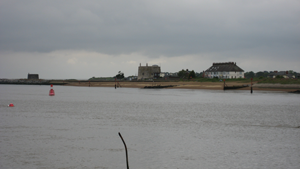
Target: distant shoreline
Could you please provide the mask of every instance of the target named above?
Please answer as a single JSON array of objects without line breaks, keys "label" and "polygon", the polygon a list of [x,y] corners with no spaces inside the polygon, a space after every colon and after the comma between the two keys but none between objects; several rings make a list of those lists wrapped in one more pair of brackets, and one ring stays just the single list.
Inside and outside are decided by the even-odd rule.
[{"label": "distant shoreline", "polygon": [[[165,89],[198,89],[219,90],[223,90],[224,82],[202,82],[186,81],[164,82],[146,82],[140,81],[136,82],[122,81],[118,84],[123,88],[143,88],[146,86],[174,86]],[[26,85],[52,85],[50,84],[57,85],[68,86],[89,87],[110,87],[115,88],[115,81],[90,81],[75,81],[77,82],[71,81],[72,82],[64,81],[60,81],[56,80],[56,81],[30,83],[18,82],[0,82],[0,84]],[[253,90],[274,91],[280,91],[289,92],[294,91],[300,89],[300,84],[271,84],[267,83],[265,84],[261,84],[253,83]],[[234,90],[250,90],[250,85],[249,83],[233,82],[226,82],[226,86],[234,86],[249,85],[249,87],[239,88]]]},{"label": "distant shoreline", "polygon": [[[146,86],[172,86],[174,87],[169,87],[164,89],[200,89],[219,90],[223,90],[223,87],[224,83],[222,82],[198,82],[180,81],[178,82],[118,82],[121,86],[121,88],[143,88]],[[288,92],[298,90],[300,89],[300,85],[298,84],[254,84],[253,86],[253,90],[275,91],[283,91]],[[82,86],[89,87],[87,86],[94,87],[110,87],[114,88],[115,86],[115,82],[72,82],[65,85],[66,86]],[[241,89],[234,89],[237,90],[249,90],[250,92],[250,84],[248,83],[232,82],[227,82],[226,85],[229,86],[234,86],[249,85],[249,87],[239,88]]]},{"label": "distant shoreline", "polygon": [[57,83],[43,82],[34,82],[30,83],[18,82],[0,82],[0,86],[2,83],[3,85],[7,84],[16,85],[52,85],[50,84],[55,85],[65,85],[68,83]]}]

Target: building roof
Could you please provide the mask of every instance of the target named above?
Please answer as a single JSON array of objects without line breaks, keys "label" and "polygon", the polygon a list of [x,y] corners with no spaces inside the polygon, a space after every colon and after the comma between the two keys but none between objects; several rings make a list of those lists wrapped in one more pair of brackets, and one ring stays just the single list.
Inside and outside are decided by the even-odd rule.
[{"label": "building roof", "polygon": [[235,64],[237,63],[231,62],[226,62],[222,63],[213,63],[213,65],[205,71],[208,72],[228,72],[233,71],[240,72],[244,72],[244,70],[240,68],[240,67]]},{"label": "building roof", "polygon": [[285,75],[289,74],[288,71],[283,71],[277,72],[279,71],[275,71],[269,74],[270,75]]}]

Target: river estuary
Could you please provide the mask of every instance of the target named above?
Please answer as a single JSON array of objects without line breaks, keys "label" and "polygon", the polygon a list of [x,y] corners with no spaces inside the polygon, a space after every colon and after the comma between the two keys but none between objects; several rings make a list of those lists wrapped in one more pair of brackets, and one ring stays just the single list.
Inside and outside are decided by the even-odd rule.
[{"label": "river estuary", "polygon": [[[7,169],[73,169],[77,168],[98,169],[126,169],[125,151],[123,143],[118,134],[121,133],[127,145],[129,157],[129,168],[134,169],[268,169],[300,169],[300,95],[282,92],[256,91],[252,94],[248,91],[241,90],[237,91],[176,89],[150,89],[122,88],[54,86],[55,96],[49,96],[50,86],[10,85],[0,85],[0,169]],[[7,107],[11,102],[16,107]]]}]

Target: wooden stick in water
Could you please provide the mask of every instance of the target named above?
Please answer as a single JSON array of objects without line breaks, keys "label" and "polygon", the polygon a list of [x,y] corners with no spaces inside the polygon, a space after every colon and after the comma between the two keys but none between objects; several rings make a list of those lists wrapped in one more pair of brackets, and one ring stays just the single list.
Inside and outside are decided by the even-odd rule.
[{"label": "wooden stick in water", "polygon": [[118,133],[125,147],[125,148],[126,157],[127,169],[129,169],[128,156],[127,147],[125,142],[120,132]]}]

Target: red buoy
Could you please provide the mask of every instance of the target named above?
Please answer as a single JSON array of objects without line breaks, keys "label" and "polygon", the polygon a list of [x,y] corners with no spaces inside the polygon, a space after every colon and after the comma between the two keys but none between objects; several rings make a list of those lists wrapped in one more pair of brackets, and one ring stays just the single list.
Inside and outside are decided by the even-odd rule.
[{"label": "red buoy", "polygon": [[49,92],[49,96],[54,96],[55,94],[53,88],[52,90],[53,85],[51,83],[51,88]]},{"label": "red buoy", "polygon": [[50,89],[49,94],[49,96],[54,96],[55,94],[53,89]]},{"label": "red buoy", "polygon": [[11,103],[7,106],[10,107],[14,107],[14,104]]}]

